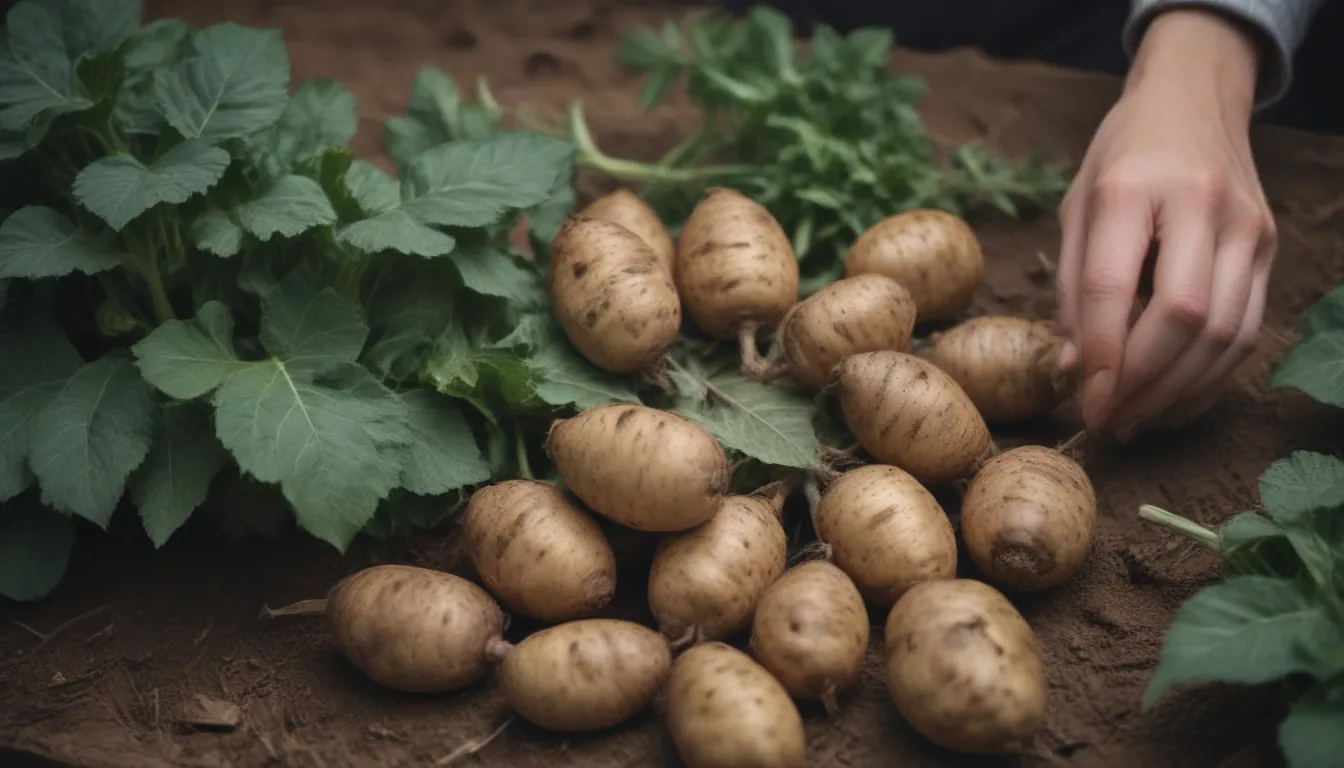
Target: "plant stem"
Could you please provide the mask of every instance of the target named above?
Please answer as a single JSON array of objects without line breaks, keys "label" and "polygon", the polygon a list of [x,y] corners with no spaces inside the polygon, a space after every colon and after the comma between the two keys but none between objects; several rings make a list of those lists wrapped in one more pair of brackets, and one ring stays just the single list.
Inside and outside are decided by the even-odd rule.
[{"label": "plant stem", "polygon": [[1216,531],[1176,514],[1152,505],[1143,504],[1139,509],[1139,517],[1149,522],[1156,523],[1207,546],[1216,551],[1220,551],[1220,536]]},{"label": "plant stem", "polygon": [[520,425],[515,419],[513,423],[514,441],[518,473],[521,478],[529,480],[535,479],[530,464],[527,454],[527,444]]},{"label": "plant stem", "polygon": [[737,166],[729,165],[694,168],[671,168],[660,165],[642,163],[610,157],[599,149],[588,128],[579,104],[575,102],[570,105],[569,116],[571,137],[576,146],[576,165],[622,181],[642,182],[657,181],[676,183],[699,184],[709,183],[714,179],[749,174],[754,170],[749,166]]},{"label": "plant stem", "polygon": [[149,291],[157,324],[161,325],[176,318],[174,310],[169,299],[161,277],[157,259],[155,254],[150,254],[145,263],[143,277],[147,284]]}]

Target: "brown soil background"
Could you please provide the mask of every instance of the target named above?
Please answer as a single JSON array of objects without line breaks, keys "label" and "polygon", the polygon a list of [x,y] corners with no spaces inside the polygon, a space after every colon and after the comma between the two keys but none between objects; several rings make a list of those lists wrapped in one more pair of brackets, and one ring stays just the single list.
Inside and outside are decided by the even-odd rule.
[{"label": "brown soil background", "polygon": [[[452,529],[388,547],[363,543],[345,557],[301,536],[279,544],[230,545],[206,528],[184,530],[164,550],[154,553],[127,514],[110,537],[85,542],[62,587],[40,606],[0,606],[0,763],[91,767],[426,766],[502,722],[507,709],[491,682],[443,696],[413,697],[382,690],[362,678],[334,652],[321,621],[264,624],[256,619],[260,606],[321,595],[336,578],[374,560],[390,558],[445,569],[460,567]],[[1100,519],[1095,551],[1076,579],[1057,590],[1016,601],[1040,637],[1049,663],[1050,704],[1043,746],[1057,765],[1121,768],[1273,764],[1273,699],[1262,691],[1191,691],[1145,714],[1138,703],[1159,652],[1164,629],[1182,600],[1219,575],[1213,558],[1139,523],[1134,512],[1141,501],[1163,505],[1212,524],[1257,503],[1256,477],[1272,460],[1296,449],[1337,450],[1344,418],[1293,393],[1264,392],[1260,385],[1283,345],[1269,342],[1218,407],[1194,426],[1125,446],[1089,445],[1085,462],[1098,491]],[[654,3],[542,0],[270,1],[159,0],[148,4],[153,16],[180,16],[195,26],[227,20],[285,30],[296,80],[320,75],[338,79],[358,95],[362,114],[357,151],[378,160],[382,119],[402,111],[418,67],[433,63],[463,82],[484,73],[504,106],[557,110],[570,98],[582,96],[599,141],[613,154],[652,159],[695,121],[695,114],[677,103],[643,115],[636,102],[637,77],[619,69],[613,46],[628,26],[683,15],[688,9]],[[897,54],[894,66],[929,79],[926,121],[937,138],[958,142],[981,135],[1013,151],[1033,143],[1076,160],[1118,90],[1115,80],[1029,64],[1003,64],[960,50],[942,55]],[[1312,301],[1344,277],[1340,191],[1344,140],[1263,128],[1255,137],[1261,172],[1280,220],[1282,249],[1269,300],[1268,325],[1283,334]],[[1017,760],[972,760],[936,750],[912,732],[891,706],[881,677],[879,629],[865,674],[832,722],[819,709],[804,707],[815,766],[1017,765]],[[609,732],[565,738],[516,722],[494,743],[460,764],[488,766],[655,766],[679,764],[656,708]],[[1024,224],[995,219],[975,221],[991,263],[976,309],[1050,316],[1054,308],[1052,282],[1039,270],[1037,254],[1055,255],[1059,232],[1052,220]],[[183,728],[180,714],[201,694],[239,706],[241,726],[223,733]],[[1063,421],[1045,425],[1034,438],[1056,442],[1077,427]],[[623,582],[638,592],[638,566]],[[46,642],[15,623],[44,634],[63,627]],[[645,614],[634,598],[623,615]]]}]

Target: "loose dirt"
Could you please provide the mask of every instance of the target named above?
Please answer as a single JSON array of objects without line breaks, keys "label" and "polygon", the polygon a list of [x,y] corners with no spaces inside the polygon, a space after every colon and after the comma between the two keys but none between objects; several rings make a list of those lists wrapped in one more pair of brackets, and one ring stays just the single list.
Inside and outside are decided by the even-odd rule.
[{"label": "loose dirt", "polygon": [[[373,562],[392,560],[448,569],[462,568],[453,529],[386,545],[362,542],[345,557],[299,535],[277,544],[229,544],[207,527],[190,527],[154,553],[128,513],[107,537],[84,541],[63,586],[39,606],[0,606],[0,764],[92,767],[427,766],[502,724],[508,712],[491,682],[443,696],[409,696],[382,690],[362,678],[334,651],[322,621],[261,622],[259,608],[322,595],[337,577]],[[1338,450],[1344,419],[1296,394],[1263,391],[1262,383],[1301,310],[1344,276],[1343,140],[1268,129],[1255,134],[1261,171],[1281,224],[1281,253],[1269,299],[1269,339],[1212,412],[1180,432],[1157,434],[1127,446],[1089,443],[1084,460],[1098,492],[1100,520],[1095,550],[1078,577],[1056,591],[1015,601],[1038,633],[1049,662],[1049,725],[1030,764],[1129,768],[1273,765],[1274,699],[1262,691],[1195,690],[1144,714],[1138,704],[1159,652],[1164,630],[1183,599],[1219,576],[1214,558],[1137,521],[1136,506],[1154,502],[1212,524],[1256,503],[1256,477],[1271,461],[1295,449]],[[504,105],[556,115],[567,99],[582,96],[601,144],[615,154],[652,160],[695,121],[683,103],[640,113],[636,78],[615,63],[614,46],[624,28],[687,14],[686,6],[562,0],[239,1],[163,0],[148,3],[153,16],[180,16],[196,26],[225,20],[284,29],[296,80],[320,75],[339,79],[359,96],[361,114],[357,151],[380,162],[380,121],[402,110],[418,67],[435,64],[465,83],[483,73]],[[925,120],[939,140],[958,142],[978,137],[1013,151],[1036,145],[1077,160],[1118,90],[1115,80],[1036,65],[995,63],[969,50],[934,56],[900,53],[893,65],[930,81]],[[919,738],[897,715],[883,686],[877,630],[866,672],[833,721],[817,708],[805,708],[812,758],[817,766],[1015,765],[1018,761],[970,760],[939,751]],[[516,722],[465,765],[575,767],[678,765],[657,708],[610,732],[562,738]],[[1037,256],[1057,253],[1058,229],[1051,219],[1024,223],[976,219],[991,264],[976,309],[1052,316],[1053,285]],[[622,572],[621,615],[642,619],[640,561]],[[1061,441],[1079,426],[1060,418],[1003,440]]]}]

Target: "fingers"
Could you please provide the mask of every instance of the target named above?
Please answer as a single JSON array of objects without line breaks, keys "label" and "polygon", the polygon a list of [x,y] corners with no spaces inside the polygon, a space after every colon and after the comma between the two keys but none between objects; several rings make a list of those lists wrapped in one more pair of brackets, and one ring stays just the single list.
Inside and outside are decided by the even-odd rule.
[{"label": "fingers", "polygon": [[1229,380],[1236,368],[1256,349],[1263,320],[1270,274],[1270,263],[1261,261],[1254,269],[1246,314],[1236,339],[1220,359],[1190,386],[1190,395],[1174,407],[1200,414],[1209,408],[1226,387]]},{"label": "fingers", "polygon": [[[1175,359],[1155,376],[1145,388],[1134,390],[1135,396],[1117,409],[1114,420],[1117,437],[1126,441],[1141,427],[1165,413],[1172,406],[1187,399],[1215,365],[1241,354],[1238,343],[1247,320],[1252,293],[1253,268],[1258,241],[1258,228],[1243,227],[1238,231],[1228,232],[1220,245],[1212,273],[1212,288],[1205,321],[1202,312],[1195,311],[1201,304],[1191,298],[1188,313],[1179,316],[1181,331],[1171,324],[1166,332],[1176,334],[1194,330],[1194,336]],[[1147,351],[1135,348],[1132,353],[1137,357]],[[1165,332],[1160,327],[1155,334]]]},{"label": "fingers", "polygon": [[1077,302],[1086,238],[1086,227],[1085,212],[1078,200],[1079,191],[1086,188],[1086,181],[1080,176],[1060,206],[1061,245],[1056,278],[1058,317],[1061,332],[1068,340],[1060,351],[1058,367],[1062,370],[1072,370],[1081,360],[1078,344],[1077,327]]},{"label": "fingers", "polygon": [[1151,200],[1144,186],[1120,176],[1111,181],[1102,179],[1093,185],[1087,200],[1087,216],[1091,223],[1086,235],[1076,294],[1076,332],[1083,365],[1083,412],[1085,424],[1093,430],[1105,426],[1114,407],[1113,394],[1129,330],[1129,318],[1135,299],[1140,272],[1153,235],[1153,210]]}]

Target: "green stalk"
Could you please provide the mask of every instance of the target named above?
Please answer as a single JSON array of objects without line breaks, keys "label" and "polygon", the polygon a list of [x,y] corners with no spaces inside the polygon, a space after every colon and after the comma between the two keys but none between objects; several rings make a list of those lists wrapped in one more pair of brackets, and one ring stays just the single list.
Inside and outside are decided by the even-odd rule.
[{"label": "green stalk", "polygon": [[176,318],[175,312],[168,297],[160,272],[157,259],[152,256],[146,260],[145,270],[142,276],[147,284],[157,324],[161,325]]},{"label": "green stalk", "polygon": [[693,184],[707,184],[716,179],[750,174],[754,171],[750,166],[740,165],[709,166],[698,168],[669,168],[659,164],[649,164],[609,157],[599,149],[587,126],[580,103],[575,102],[570,104],[569,115],[571,137],[576,146],[576,165],[622,181],[633,182],[659,181],[663,182]]},{"label": "green stalk", "polygon": [[1139,518],[1160,525],[1198,542],[1216,551],[1221,551],[1219,534],[1214,530],[1156,506],[1144,504],[1139,507]]},{"label": "green stalk", "polygon": [[513,422],[514,442],[518,473],[521,478],[529,480],[535,479],[534,477],[527,454],[527,444],[520,424],[515,419]]}]

